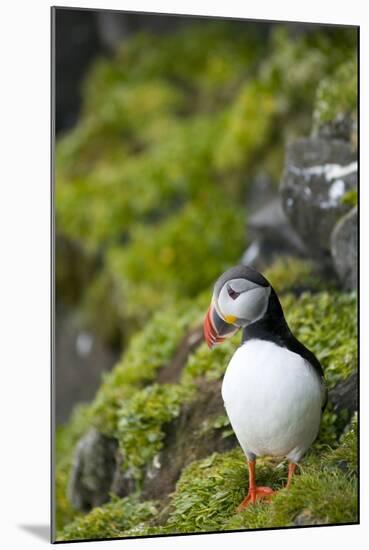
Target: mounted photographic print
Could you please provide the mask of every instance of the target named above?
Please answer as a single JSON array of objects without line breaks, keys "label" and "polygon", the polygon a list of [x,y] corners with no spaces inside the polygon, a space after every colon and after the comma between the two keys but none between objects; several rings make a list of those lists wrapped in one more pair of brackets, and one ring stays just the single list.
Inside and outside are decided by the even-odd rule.
[{"label": "mounted photographic print", "polygon": [[63,542],[353,524],[358,523],[358,376],[357,372],[358,168],[358,27],[70,8],[52,8],[52,109],[54,224],[53,399],[53,541]]}]

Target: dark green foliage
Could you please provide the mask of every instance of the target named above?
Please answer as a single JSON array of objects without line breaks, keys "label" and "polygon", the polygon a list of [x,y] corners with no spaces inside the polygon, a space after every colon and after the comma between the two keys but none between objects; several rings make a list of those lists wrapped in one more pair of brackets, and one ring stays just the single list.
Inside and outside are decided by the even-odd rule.
[{"label": "dark green foliage", "polygon": [[341,201],[342,203],[353,207],[358,205],[358,191],[357,189],[353,189],[351,190],[346,192],[342,197]]},{"label": "dark green foliage", "polygon": [[334,73],[321,81],[317,91],[316,102],[314,114],[314,124],[317,126],[327,122],[334,121],[338,117],[349,116],[357,120],[357,79],[358,69],[356,51],[355,54],[347,61],[338,67]]},{"label": "dark green foliage", "polygon": [[83,517],[78,518],[67,526],[58,536],[58,540],[63,541],[68,541],[88,539],[95,539],[114,538],[124,536],[124,531],[133,527],[138,526],[155,515],[157,511],[153,502],[149,502],[139,503],[135,497],[131,497],[123,499],[113,498],[111,502],[103,506],[94,508],[91,512]]}]

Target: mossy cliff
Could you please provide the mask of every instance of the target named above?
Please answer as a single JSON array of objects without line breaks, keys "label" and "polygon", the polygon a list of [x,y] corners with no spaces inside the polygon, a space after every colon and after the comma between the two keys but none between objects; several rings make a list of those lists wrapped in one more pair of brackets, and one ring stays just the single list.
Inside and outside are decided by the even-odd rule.
[{"label": "mossy cliff", "polygon": [[[197,347],[185,356],[171,383],[160,382],[172,368],[171,361],[187,334],[193,335],[202,317],[201,300],[192,312],[186,308],[180,324],[176,310],[154,317],[141,334],[133,340],[123,359],[105,379],[93,403],[79,412],[59,436],[65,447],[60,450],[57,478],[60,498],[57,504],[60,539],[97,538],[177,532],[190,532],[323,523],[355,522],[357,497],[356,476],[356,420],[349,421],[353,411],[335,410],[331,402],[325,412],[319,437],[303,463],[290,491],[280,491],[269,506],[262,504],[239,515],[235,514],[235,507],[247,488],[247,470],[245,460],[237,444],[221,403],[220,384],[227,362],[237,345],[238,337],[211,352],[197,338]],[[287,319],[296,336],[316,353],[323,365],[329,390],[348,378],[356,371],[356,295],[316,289],[297,296],[285,288],[281,296]],[[74,512],[66,499],[67,489],[76,441],[92,426],[117,441],[116,456],[120,457],[115,466],[121,476],[131,480],[129,495],[123,498],[113,497],[110,503],[94,509],[86,515],[77,512],[73,523]],[[264,459],[258,463],[257,475],[260,481],[271,483],[276,488],[281,488],[286,478],[286,463]],[[268,274],[272,282],[281,276],[280,261],[274,271],[272,266]],[[286,265],[290,289],[297,283],[291,277],[291,259]],[[302,265],[295,259],[295,270],[299,282]],[[166,347],[162,346],[161,334],[167,327]],[[127,483],[117,491],[127,495]]]},{"label": "mossy cliff", "polygon": [[323,366],[330,396],[318,439],[305,457],[289,491],[284,490],[287,463],[265,458],[258,461],[257,480],[280,490],[268,505],[261,503],[237,515],[234,510],[246,493],[248,479],[246,462],[227,419],[220,394],[221,383],[228,361],[239,344],[240,334],[210,352],[203,341],[201,325],[211,297],[211,284],[224,269],[239,262],[246,244],[244,200],[257,174],[266,172],[276,188],[283,169],[284,144],[288,138],[310,132],[313,123],[319,128],[342,115],[354,118],[352,89],[335,93],[326,82],[339,80],[350,69],[340,67],[354,56],[355,32],[345,29],[313,30],[292,36],[282,24],[266,30],[262,39],[256,32],[235,32],[233,25],[220,22],[189,27],[162,38],[141,33],[126,42],[114,58],[97,62],[86,82],[81,123],[58,143],[56,206],[60,256],[57,251],[57,295],[62,302],[78,309],[86,324],[123,351],[119,363],[104,377],[93,401],[76,409],[68,425],[58,428],[56,442],[56,535],[59,541],[336,523],[357,522],[357,425],[354,381],[357,367],[357,334],[356,293],[343,291],[336,278],[309,260],[284,255],[269,265],[265,273],[280,297],[288,323],[297,337],[316,354]]}]

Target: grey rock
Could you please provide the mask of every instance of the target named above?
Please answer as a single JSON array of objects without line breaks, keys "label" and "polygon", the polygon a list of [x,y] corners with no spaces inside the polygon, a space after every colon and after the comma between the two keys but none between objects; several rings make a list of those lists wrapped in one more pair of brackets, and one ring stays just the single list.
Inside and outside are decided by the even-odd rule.
[{"label": "grey rock", "polygon": [[71,128],[77,122],[81,104],[81,97],[80,88],[87,69],[96,55],[101,52],[94,10],[57,9],[55,19],[56,32],[55,37],[56,88],[55,99],[56,132]]},{"label": "grey rock", "polygon": [[251,180],[247,179],[244,183],[246,196],[245,205],[247,212],[251,215],[258,211],[266,204],[276,198],[278,194],[276,182],[266,173],[259,171]]},{"label": "grey rock", "polygon": [[310,510],[306,509],[304,509],[301,513],[296,516],[293,522],[293,525],[298,526],[317,525],[321,525],[325,523],[324,521],[319,518],[315,517]]},{"label": "grey rock", "polygon": [[353,142],[353,136],[357,131],[357,124],[355,120],[349,114],[341,113],[334,119],[327,122],[321,123],[319,125],[316,129],[313,135],[321,137],[327,139],[337,139],[344,140],[349,142]]},{"label": "grey rock", "polygon": [[112,481],[111,488],[111,492],[121,497],[127,496],[129,494],[135,491],[137,486],[135,477],[131,471],[127,471],[123,469],[124,458],[121,452],[117,450],[116,457],[116,465]]},{"label": "grey rock", "polygon": [[102,373],[109,371],[116,362],[119,357],[117,353],[108,347],[96,333],[86,329],[80,321],[80,317],[76,311],[63,307],[59,304],[56,310],[55,339],[55,401],[56,423],[60,424],[67,421],[73,408],[77,403],[88,402],[93,398],[101,382]]},{"label": "grey rock", "polygon": [[246,265],[251,265],[257,269],[263,269],[267,266],[277,257],[284,255],[293,255],[306,256],[306,249],[303,243],[289,222],[282,208],[280,198],[277,197],[271,200],[265,205],[255,212],[248,220],[248,234],[253,240],[243,255],[241,262]]},{"label": "grey rock", "polygon": [[357,372],[355,372],[345,380],[337,384],[329,393],[329,399],[332,403],[335,411],[348,410],[351,414],[358,410],[358,376]]},{"label": "grey rock", "polygon": [[198,399],[183,406],[179,417],[165,426],[165,436],[163,448],[148,466],[146,470],[141,495],[143,500],[167,499],[170,494],[175,490],[175,486],[184,468],[192,462],[206,457],[215,452],[224,452],[234,448],[237,444],[236,438],[233,434],[228,437],[223,437],[223,431],[209,426],[219,415],[225,414],[224,404],[221,395],[221,380],[211,380],[204,380],[200,382]]},{"label": "grey rock", "polygon": [[105,436],[93,429],[91,429],[77,444],[71,476],[69,481],[68,492],[68,497],[75,508],[84,511],[88,511],[93,507],[101,505],[109,500],[109,495],[116,467],[116,459],[117,441],[111,438]]},{"label": "grey rock", "polygon": [[357,206],[339,220],[331,234],[331,251],[334,267],[342,283],[343,287],[349,290],[357,290],[358,254],[358,219]]},{"label": "grey rock", "polygon": [[303,138],[295,141],[287,147],[287,151],[284,174],[280,189],[283,208],[289,221],[313,256],[330,263],[330,235],[337,221],[348,211],[350,207],[342,203],[342,197],[346,191],[353,189],[357,186],[357,165],[356,154],[348,142],[340,140],[317,138]]},{"label": "grey rock", "polygon": [[281,246],[285,246],[290,248],[297,252],[304,253],[305,249],[301,240],[291,226],[283,210],[280,198],[275,198],[265,205],[251,216],[249,220],[249,227],[250,233],[257,237],[262,237],[270,242],[273,242]]}]

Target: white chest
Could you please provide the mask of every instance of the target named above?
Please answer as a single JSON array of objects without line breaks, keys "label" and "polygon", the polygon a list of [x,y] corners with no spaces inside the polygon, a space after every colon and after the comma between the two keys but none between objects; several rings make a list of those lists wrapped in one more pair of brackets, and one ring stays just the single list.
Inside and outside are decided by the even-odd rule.
[{"label": "white chest", "polygon": [[228,416],[241,446],[249,458],[266,455],[273,456],[286,456],[291,460],[297,463],[315,439],[319,429],[322,403],[322,388],[319,378],[310,364],[297,354],[270,342],[259,340],[251,340],[240,347],[233,356],[227,368],[222,387],[222,394]]}]

